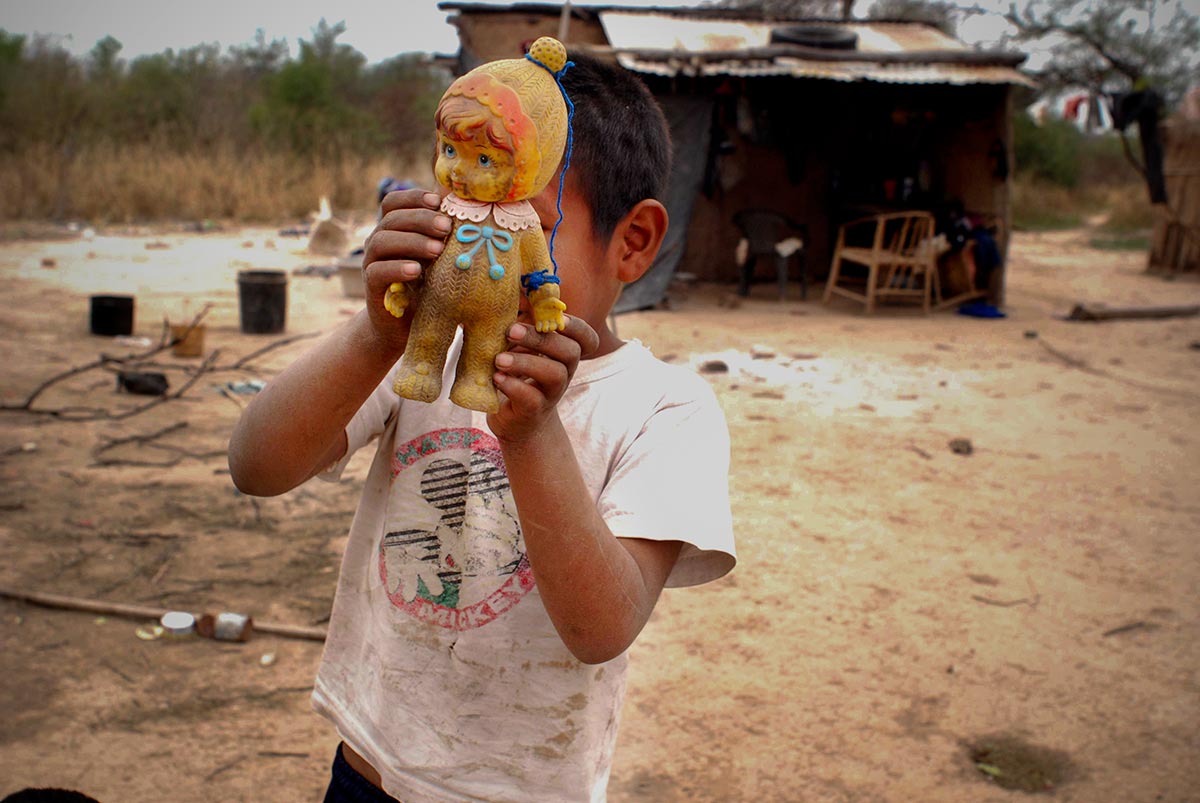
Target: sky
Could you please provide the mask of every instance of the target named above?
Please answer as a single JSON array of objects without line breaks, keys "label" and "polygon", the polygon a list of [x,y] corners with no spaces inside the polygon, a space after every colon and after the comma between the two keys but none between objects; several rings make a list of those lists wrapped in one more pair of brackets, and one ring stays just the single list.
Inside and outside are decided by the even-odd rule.
[{"label": "sky", "polygon": [[[451,54],[458,51],[456,30],[446,22],[448,14],[437,9],[437,0],[269,0],[206,0],[202,2],[182,2],[178,0],[0,0],[0,28],[12,33],[53,35],[66,50],[78,55],[86,54],[98,40],[110,34],[123,44],[121,58],[129,59],[171,48],[177,50],[205,43],[218,43],[222,49],[251,42],[260,27],[268,39],[286,39],[295,55],[298,39],[311,39],[311,30],[323,16],[331,25],[344,20],[347,31],[337,40],[358,50],[371,62],[382,61],[403,52],[419,51]],[[995,17],[969,20],[960,28],[960,36],[969,43],[992,41],[999,36],[1000,28]],[[633,6],[664,6],[697,5],[696,0],[612,0],[614,4]],[[981,0],[978,5],[1006,8],[1009,0]],[[863,15],[872,4],[872,0],[858,0],[854,12]]]}]

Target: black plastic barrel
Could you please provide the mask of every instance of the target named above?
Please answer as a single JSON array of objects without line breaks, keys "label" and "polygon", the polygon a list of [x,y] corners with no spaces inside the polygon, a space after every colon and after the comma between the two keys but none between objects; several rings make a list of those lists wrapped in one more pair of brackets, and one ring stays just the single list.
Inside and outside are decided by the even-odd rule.
[{"label": "black plastic barrel", "polygon": [[287,272],[278,270],[252,270],[238,272],[239,301],[241,332],[251,334],[273,334],[283,332],[286,324],[287,296]]},{"label": "black plastic barrel", "polygon": [[90,297],[90,331],[95,335],[110,336],[132,335],[133,330],[135,300],[133,296],[119,295],[96,295]]}]

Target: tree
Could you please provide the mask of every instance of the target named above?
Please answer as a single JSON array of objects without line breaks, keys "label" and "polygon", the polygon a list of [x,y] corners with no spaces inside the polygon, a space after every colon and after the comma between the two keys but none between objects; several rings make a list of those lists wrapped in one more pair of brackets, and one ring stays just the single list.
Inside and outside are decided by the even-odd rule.
[{"label": "tree", "polygon": [[952,3],[935,0],[878,0],[869,10],[868,17],[872,19],[885,19],[923,22],[933,25],[949,36],[954,37],[962,10]]},{"label": "tree", "polygon": [[1200,21],[1185,7],[1187,0],[1030,0],[1022,10],[1013,5],[1004,17],[1016,29],[1015,42],[1050,44],[1048,64],[1036,75],[1046,90],[1053,92],[1070,87],[1085,87],[1097,93],[1123,91],[1153,87],[1173,106],[1182,96],[1195,78],[1200,57]]},{"label": "tree", "polygon": [[251,109],[251,122],[266,141],[286,145],[295,151],[309,155],[336,158],[347,150],[361,150],[378,144],[383,135],[375,119],[362,109],[370,99],[362,92],[365,57],[351,46],[337,43],[336,39],[346,30],[342,21],[331,27],[323,18],[314,30],[312,41],[301,41],[299,58],[284,65],[267,79],[264,100]]},{"label": "tree", "polygon": [[820,18],[849,18],[854,0],[721,0],[720,6],[758,13],[764,17],[801,18],[805,17]]}]

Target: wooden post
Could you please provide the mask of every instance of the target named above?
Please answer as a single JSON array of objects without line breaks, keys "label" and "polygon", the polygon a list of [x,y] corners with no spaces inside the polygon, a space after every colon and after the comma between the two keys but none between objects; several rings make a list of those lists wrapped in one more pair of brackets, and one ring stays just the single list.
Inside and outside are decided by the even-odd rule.
[{"label": "wooden post", "polygon": [[570,0],[565,0],[561,10],[558,30],[557,35],[557,39],[565,45],[567,43],[570,18],[571,14],[571,4]]}]

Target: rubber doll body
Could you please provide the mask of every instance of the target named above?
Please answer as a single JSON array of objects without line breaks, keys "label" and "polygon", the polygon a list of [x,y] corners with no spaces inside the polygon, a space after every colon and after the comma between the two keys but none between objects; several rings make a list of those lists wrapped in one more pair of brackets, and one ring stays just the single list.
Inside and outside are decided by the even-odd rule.
[{"label": "rubber doll body", "polygon": [[450,190],[440,207],[454,222],[443,253],[425,272],[419,285],[392,284],[383,300],[386,308],[398,318],[417,301],[409,339],[393,389],[404,398],[432,403],[440,394],[446,355],[459,325],[463,330],[463,345],[449,399],[460,406],[484,412],[499,410],[499,396],[492,381],[495,356],[507,348],[506,333],[517,317],[524,276],[535,280],[526,284],[535,327],[541,332],[560,330],[565,326],[551,259],[539,219],[528,199],[544,189],[562,157],[566,125],[565,106],[551,72],[561,70],[566,54],[560,43],[547,55],[543,38],[530,50],[543,64],[521,59],[483,65],[455,82],[442,99],[435,119],[437,151],[434,172],[439,183]]}]

